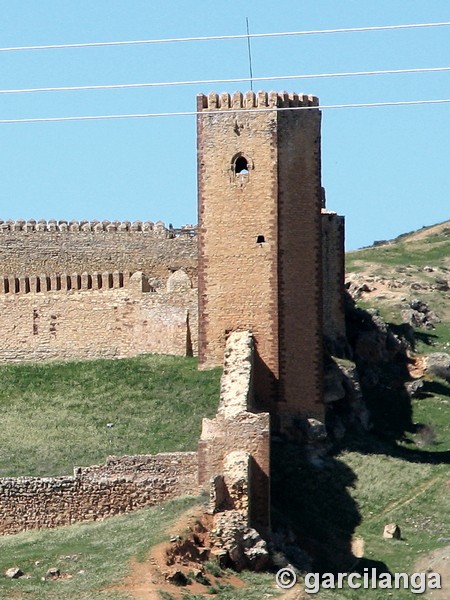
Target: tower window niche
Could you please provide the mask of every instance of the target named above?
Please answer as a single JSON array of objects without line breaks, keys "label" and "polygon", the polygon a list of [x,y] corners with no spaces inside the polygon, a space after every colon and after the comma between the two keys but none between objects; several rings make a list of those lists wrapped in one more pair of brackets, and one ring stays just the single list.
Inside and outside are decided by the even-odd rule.
[{"label": "tower window niche", "polygon": [[249,167],[247,159],[243,156],[241,155],[236,158],[234,162],[234,170],[235,174],[237,174],[248,175],[249,171]]},{"label": "tower window niche", "polygon": [[253,168],[253,164],[251,160],[243,154],[244,153],[239,152],[232,158],[230,166],[231,168],[231,174],[232,180],[234,179],[235,183],[242,187],[248,182],[249,178],[250,172]]}]

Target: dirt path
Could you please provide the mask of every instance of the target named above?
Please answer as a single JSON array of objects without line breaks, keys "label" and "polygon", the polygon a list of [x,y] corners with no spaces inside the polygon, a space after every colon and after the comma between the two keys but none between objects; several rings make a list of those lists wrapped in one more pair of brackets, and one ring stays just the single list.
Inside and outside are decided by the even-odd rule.
[{"label": "dirt path", "polygon": [[[216,598],[215,594],[208,594],[208,585],[203,584],[191,578],[191,583],[186,587],[179,587],[167,581],[166,576],[176,569],[180,569],[186,574],[194,572],[199,568],[199,563],[186,561],[183,565],[173,567],[167,566],[167,550],[169,546],[169,542],[164,542],[152,548],[144,561],[140,562],[134,559],[130,562],[130,571],[120,584],[112,589],[128,593],[136,600],[161,600],[160,590],[170,593],[172,597],[181,600],[185,592],[202,595],[206,598]],[[181,515],[168,531],[169,536],[177,536],[185,534],[193,527],[195,523],[204,513],[204,506],[198,505],[191,508]],[[213,587],[217,587],[218,584],[228,584],[236,588],[241,588],[245,586],[244,582],[234,574],[221,575],[220,580],[207,572],[207,577]],[[300,600],[296,595],[281,596],[287,600]]]}]

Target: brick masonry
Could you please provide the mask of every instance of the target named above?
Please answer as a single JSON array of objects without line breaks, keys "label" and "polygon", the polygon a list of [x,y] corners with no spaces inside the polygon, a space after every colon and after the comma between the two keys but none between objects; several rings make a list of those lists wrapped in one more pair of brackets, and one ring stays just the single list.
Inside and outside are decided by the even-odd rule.
[{"label": "brick masonry", "polygon": [[[260,410],[270,410],[275,428],[284,429],[293,416],[323,418],[322,383],[322,264],[321,218],[322,198],[320,163],[320,114],[316,97],[261,92],[257,94],[246,94],[198,96],[198,141],[199,233],[199,304],[200,310],[199,359],[204,368],[221,362],[227,335],[234,330],[250,330],[255,338],[255,402]],[[277,112],[268,110],[272,107],[288,108],[300,106],[311,107],[307,110]],[[217,107],[223,112],[215,113]]]},{"label": "brick masonry", "polygon": [[326,210],[322,210],[323,286],[324,337],[331,348],[345,345],[346,336],[345,323],[344,296],[343,292],[345,280],[345,261],[344,248],[345,222],[344,217]]},{"label": "brick masonry", "polygon": [[143,455],[120,457],[110,457],[105,465],[74,469],[74,475],[51,478],[33,478],[29,477],[0,479],[0,534],[11,534],[26,530],[67,525],[77,522],[99,520],[136,509],[154,505],[181,495],[198,495],[197,470],[198,470],[197,453],[192,452],[184,453],[163,453],[156,455]]}]

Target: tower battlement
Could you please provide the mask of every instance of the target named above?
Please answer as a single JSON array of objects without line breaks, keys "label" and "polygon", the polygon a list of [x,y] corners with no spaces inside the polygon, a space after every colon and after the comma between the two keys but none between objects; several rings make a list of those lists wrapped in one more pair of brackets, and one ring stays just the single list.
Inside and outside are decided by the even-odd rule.
[{"label": "tower battlement", "polygon": [[243,93],[239,92],[235,92],[231,94],[225,92],[220,94],[212,92],[207,95],[201,94],[197,95],[197,108],[199,111],[206,110],[221,110],[228,109],[232,110],[262,108],[284,108],[307,107],[319,107],[319,98],[312,95],[271,91],[270,92],[260,91],[256,92],[250,91]]},{"label": "tower battlement", "polygon": [[180,228],[167,227],[162,221],[153,222],[151,221],[112,221],[106,220],[102,221],[94,220],[90,221],[86,220],[49,220],[19,219],[17,220],[0,220],[0,233],[17,232],[37,232],[64,233],[89,232],[98,233],[102,232],[113,233],[139,232],[146,233],[151,233],[157,236],[170,237],[174,237],[180,235],[186,235],[192,237],[196,236],[196,227],[192,225],[187,225]]}]

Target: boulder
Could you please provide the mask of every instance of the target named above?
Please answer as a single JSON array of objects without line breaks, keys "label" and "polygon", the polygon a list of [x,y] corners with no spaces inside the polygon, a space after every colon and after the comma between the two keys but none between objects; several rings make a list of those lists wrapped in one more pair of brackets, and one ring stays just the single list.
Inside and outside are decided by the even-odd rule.
[{"label": "boulder", "polygon": [[422,391],[424,384],[423,380],[421,379],[416,379],[416,380],[409,382],[405,383],[405,388],[410,398],[415,398],[419,397]]},{"label": "boulder", "polygon": [[450,355],[446,353],[431,353],[426,356],[424,364],[426,372],[439,377],[446,380],[446,381],[450,382]]},{"label": "boulder", "polygon": [[60,572],[59,568],[55,567],[52,567],[47,570],[45,577],[46,580],[53,579],[58,579],[60,576]]},{"label": "boulder", "polygon": [[6,570],[5,575],[8,578],[13,579],[17,579],[23,576],[24,574],[22,570],[17,567],[13,567]]},{"label": "boulder", "polygon": [[401,539],[401,531],[398,525],[394,523],[388,523],[384,528],[383,535],[383,539],[397,539],[397,540]]}]

